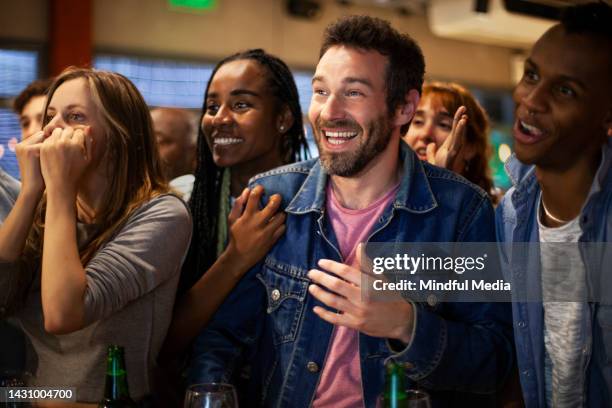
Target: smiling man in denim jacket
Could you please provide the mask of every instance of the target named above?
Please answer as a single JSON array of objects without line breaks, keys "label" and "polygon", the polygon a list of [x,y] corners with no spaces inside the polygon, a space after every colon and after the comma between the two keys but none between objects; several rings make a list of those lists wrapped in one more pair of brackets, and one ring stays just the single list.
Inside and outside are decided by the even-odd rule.
[{"label": "smiling man in denim jacket", "polygon": [[421,386],[431,393],[434,406],[459,406],[460,401],[486,401],[500,386],[513,364],[509,308],[502,304],[450,303],[415,304],[403,300],[384,302],[362,300],[356,247],[359,242],[415,242],[494,241],[494,213],[485,192],[449,171],[420,162],[400,137],[412,118],[418,100],[425,69],[420,47],[411,39],[394,31],[386,21],[363,16],[342,18],[327,29],[313,81],[313,94],[309,115],[320,153],[319,159],[279,168],[257,176],[253,182],[264,186],[267,194],[281,193],[286,214],[286,232],[260,264],[250,270],[195,342],[190,369],[190,382],[233,381],[235,370],[246,356],[252,368],[247,400],[249,406],[300,407],[372,407],[384,387],[384,361],[391,356],[405,365],[411,387]]},{"label": "smiling man in denim jacket", "polygon": [[[513,93],[516,105],[514,133],[516,155],[507,162],[507,169],[514,183],[497,210],[498,235],[512,282],[514,327],[519,371],[526,407],[611,407],[612,402],[612,308],[609,301],[612,255],[608,244],[597,246],[588,243],[609,242],[612,237],[612,18],[611,7],[601,2],[568,9],[561,23],[553,27],[536,42],[525,64],[524,75]],[[558,289],[569,282],[571,287],[558,294]],[[518,243],[539,243],[537,247]],[[596,296],[592,289],[602,291]]]}]

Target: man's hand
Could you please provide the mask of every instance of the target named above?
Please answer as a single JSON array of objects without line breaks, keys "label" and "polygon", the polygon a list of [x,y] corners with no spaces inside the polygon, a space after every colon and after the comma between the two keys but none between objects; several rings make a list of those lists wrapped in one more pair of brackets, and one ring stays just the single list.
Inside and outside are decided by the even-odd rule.
[{"label": "man's hand", "polygon": [[323,259],[318,262],[318,266],[323,270],[314,269],[308,272],[308,276],[315,284],[309,285],[309,292],[320,301],[329,307],[338,310],[338,314],[318,306],[313,307],[313,311],[324,320],[332,324],[351,328],[373,337],[397,339],[408,345],[412,333],[414,321],[414,314],[412,305],[404,300],[388,301],[377,301],[362,299],[361,282],[363,273],[360,269],[327,259]]}]

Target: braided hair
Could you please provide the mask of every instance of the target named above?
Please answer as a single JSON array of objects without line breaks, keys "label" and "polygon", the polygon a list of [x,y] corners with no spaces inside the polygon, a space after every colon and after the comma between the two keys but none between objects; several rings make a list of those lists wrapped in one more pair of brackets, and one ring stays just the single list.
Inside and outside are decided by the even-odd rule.
[{"label": "braided hair", "polygon": [[[221,179],[223,170],[214,163],[212,153],[200,125],[198,136],[198,160],[193,191],[189,203],[193,218],[193,232],[191,244],[183,269],[179,286],[179,294],[187,291],[211,266],[216,260],[217,236],[218,238],[217,222],[221,189]],[[229,62],[241,60],[255,60],[265,69],[270,88],[280,107],[287,106],[293,117],[293,124],[283,135],[281,145],[281,158],[285,164],[307,159],[310,155],[304,132],[303,118],[297,88],[290,70],[283,61],[261,49],[252,49],[234,54],[224,59],[217,64],[212,73],[207,85],[200,120],[200,124],[206,112],[206,101],[211,83],[220,67]]]}]

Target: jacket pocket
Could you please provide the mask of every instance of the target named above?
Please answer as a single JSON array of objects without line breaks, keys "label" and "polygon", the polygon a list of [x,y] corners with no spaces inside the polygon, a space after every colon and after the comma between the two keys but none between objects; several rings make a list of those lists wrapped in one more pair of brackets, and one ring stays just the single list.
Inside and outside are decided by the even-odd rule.
[{"label": "jacket pocket", "polygon": [[257,277],[264,286],[267,294],[267,319],[273,330],[275,345],[295,340],[303,309],[309,280],[305,277],[307,271],[288,265],[279,263],[268,258]]}]

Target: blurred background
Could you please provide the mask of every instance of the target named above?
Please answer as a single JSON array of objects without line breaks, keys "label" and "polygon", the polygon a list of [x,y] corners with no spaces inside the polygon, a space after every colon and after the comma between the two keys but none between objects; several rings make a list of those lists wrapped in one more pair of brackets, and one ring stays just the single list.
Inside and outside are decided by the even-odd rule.
[{"label": "blurred background", "polygon": [[325,26],[344,14],[366,14],[389,20],[396,29],[415,38],[422,47],[426,61],[426,79],[459,82],[471,90],[488,112],[493,122],[492,142],[495,150],[491,163],[496,185],[504,190],[510,186],[503,170],[503,162],[511,153],[510,131],[513,113],[511,90],[522,74],[523,61],[530,46],[554,21],[562,7],[587,2],[579,0],[0,0],[0,165],[13,176],[19,177],[14,152],[20,132],[18,119],[11,109],[12,100],[31,80],[55,75],[68,65],[81,65],[120,72],[133,80],[151,107],[170,106],[200,110],[206,83],[216,62],[225,56],[249,48],[263,48],[285,60],[292,69],[299,89],[303,112],[307,113],[311,94],[310,80],[318,59],[318,50]]}]

